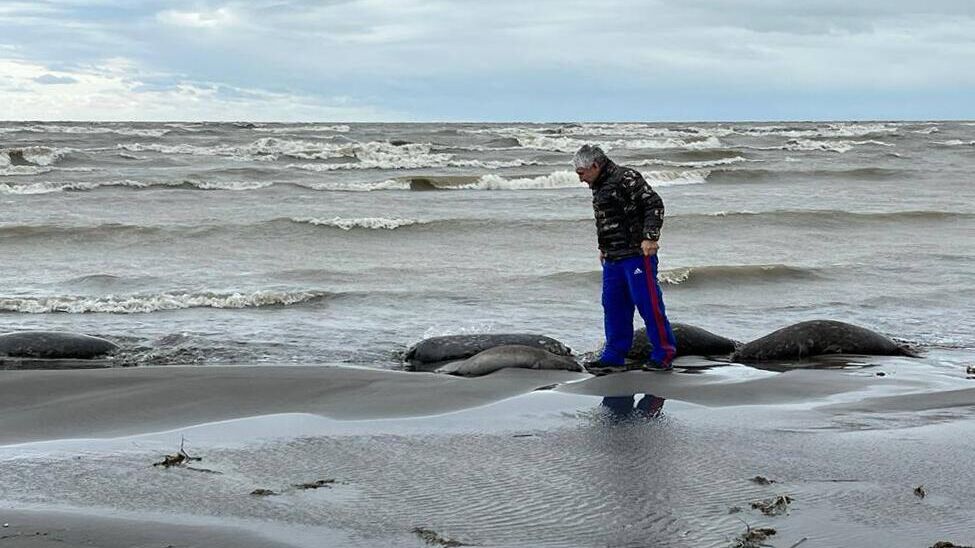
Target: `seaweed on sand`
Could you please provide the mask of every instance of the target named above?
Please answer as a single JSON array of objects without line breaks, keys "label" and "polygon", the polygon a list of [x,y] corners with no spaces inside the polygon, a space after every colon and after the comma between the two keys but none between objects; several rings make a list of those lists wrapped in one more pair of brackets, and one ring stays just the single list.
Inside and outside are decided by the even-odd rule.
[{"label": "seaweed on sand", "polygon": [[731,548],[759,548],[772,546],[766,542],[771,536],[777,535],[776,529],[769,527],[763,527],[753,528],[745,522],[746,531],[734,539]]},{"label": "seaweed on sand", "polygon": [[440,534],[430,529],[420,527],[416,527],[411,531],[428,545],[436,545],[446,547],[452,547],[467,546],[467,544],[456,540],[441,536]]},{"label": "seaweed on sand", "polygon": [[753,502],[750,504],[753,509],[757,509],[767,516],[777,516],[788,512],[788,508],[793,499],[787,495],[780,495],[772,498]]}]

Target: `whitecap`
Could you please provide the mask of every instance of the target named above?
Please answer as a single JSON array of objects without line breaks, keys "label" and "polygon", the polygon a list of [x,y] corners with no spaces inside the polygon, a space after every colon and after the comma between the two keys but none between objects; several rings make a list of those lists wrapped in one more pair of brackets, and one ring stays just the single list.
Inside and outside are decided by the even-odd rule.
[{"label": "whitecap", "polygon": [[394,230],[398,228],[420,224],[424,224],[426,222],[415,219],[374,217],[354,218],[346,218],[334,217],[329,219],[307,218],[292,218],[292,222],[339,228],[347,231],[358,228],[377,230]]},{"label": "whitecap", "polygon": [[263,290],[249,293],[236,292],[230,293],[203,292],[197,293],[168,292],[155,295],[114,295],[99,297],[79,296],[29,297],[0,297],[0,310],[4,311],[33,314],[54,313],[109,313],[122,314],[141,313],[192,308],[227,308],[231,309],[252,308],[279,305],[292,305],[327,297],[330,293],[319,291],[283,291]]}]

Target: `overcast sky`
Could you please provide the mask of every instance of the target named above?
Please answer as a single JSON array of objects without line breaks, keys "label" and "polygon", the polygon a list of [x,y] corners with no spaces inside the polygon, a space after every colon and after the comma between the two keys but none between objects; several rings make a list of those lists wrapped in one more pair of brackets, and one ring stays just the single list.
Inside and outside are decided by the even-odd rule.
[{"label": "overcast sky", "polygon": [[0,0],[0,119],[93,120],[422,121],[646,121],[856,119],[975,119],[975,0],[406,0],[236,1]]}]

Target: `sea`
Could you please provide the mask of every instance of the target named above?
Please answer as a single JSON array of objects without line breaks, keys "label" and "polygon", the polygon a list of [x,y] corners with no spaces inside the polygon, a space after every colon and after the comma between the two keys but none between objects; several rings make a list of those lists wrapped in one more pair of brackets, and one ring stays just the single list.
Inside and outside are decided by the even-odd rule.
[{"label": "sea", "polygon": [[580,354],[597,349],[602,340],[601,281],[590,192],[572,171],[571,154],[584,143],[600,144],[616,162],[638,169],[667,204],[660,251],[661,279],[669,318],[745,342],[802,320],[835,319],[862,325],[915,345],[931,360],[957,365],[972,360],[975,349],[975,122],[892,122],[810,123],[427,123],[423,124],[247,123],[70,123],[0,122],[0,330],[66,330],[106,337],[122,345],[119,364],[339,364],[399,369],[405,349],[424,338],[447,334],[529,332],[555,336]]}]

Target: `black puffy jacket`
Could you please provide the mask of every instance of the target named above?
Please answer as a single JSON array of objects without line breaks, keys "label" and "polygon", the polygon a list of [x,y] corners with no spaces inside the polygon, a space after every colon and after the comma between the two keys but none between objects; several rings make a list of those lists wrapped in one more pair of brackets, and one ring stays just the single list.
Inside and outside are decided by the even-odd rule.
[{"label": "black puffy jacket", "polygon": [[601,171],[598,179],[591,185],[598,244],[606,259],[615,260],[642,254],[641,247],[642,240],[658,240],[664,217],[664,204],[659,195],[652,189],[639,172],[631,168],[620,166],[608,160]]}]

